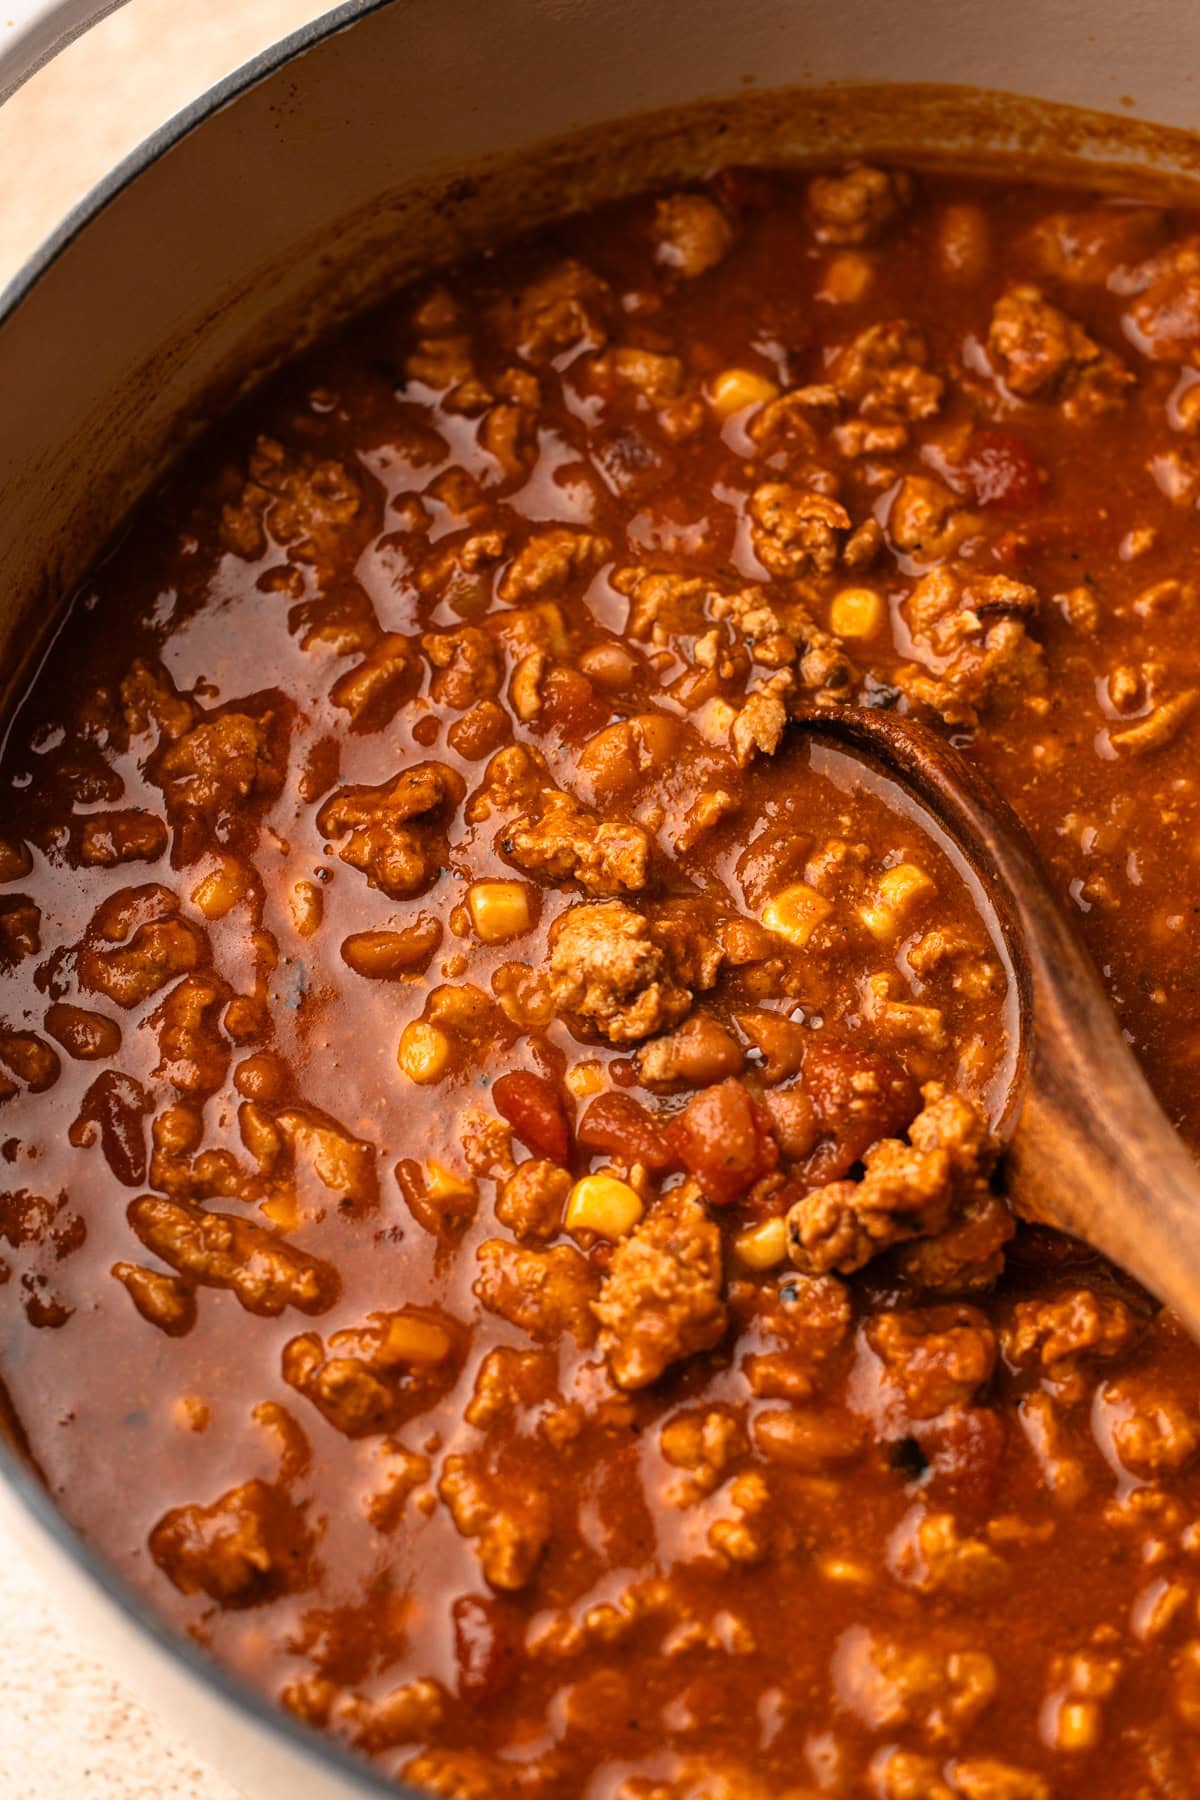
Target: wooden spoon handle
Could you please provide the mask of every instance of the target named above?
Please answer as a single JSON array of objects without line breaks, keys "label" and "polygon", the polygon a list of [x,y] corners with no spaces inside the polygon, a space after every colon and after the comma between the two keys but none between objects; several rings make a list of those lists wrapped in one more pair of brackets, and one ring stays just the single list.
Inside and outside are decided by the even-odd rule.
[{"label": "wooden spoon handle", "polygon": [[1126,1043],[1090,958],[1050,892],[1024,828],[984,775],[940,736],[916,721],[882,711],[813,708],[798,719],[799,726],[850,748],[902,785],[954,840],[989,898],[1013,969],[1020,1041],[1014,1085],[996,1129],[1006,1145],[1009,1195],[1020,1216],[1051,1224],[1089,1243],[1136,1277],[1200,1338],[1200,1170],[1167,1119]]}]

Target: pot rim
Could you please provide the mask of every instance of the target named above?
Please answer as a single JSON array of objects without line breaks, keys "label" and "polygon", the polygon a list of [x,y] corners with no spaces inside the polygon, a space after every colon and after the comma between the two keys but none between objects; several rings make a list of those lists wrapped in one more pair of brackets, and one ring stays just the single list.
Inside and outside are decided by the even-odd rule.
[{"label": "pot rim", "polygon": [[8,10],[13,16],[7,20],[9,34],[0,44],[0,105],[9,98],[35,74],[70,44],[123,5],[127,0],[8,0]]},{"label": "pot rim", "polygon": [[[294,1754],[345,1780],[347,1791],[399,1800],[423,1800],[418,1790],[384,1775],[330,1737],[306,1725],[212,1657],[174,1626],[72,1525],[17,1452],[0,1433],[0,1481],[59,1551],[131,1624],[188,1675]],[[0,292],[0,331],[64,252],[149,167],[222,108],[302,54],[395,0],[345,0],[293,31],[215,83],[151,133],[72,207]]]}]

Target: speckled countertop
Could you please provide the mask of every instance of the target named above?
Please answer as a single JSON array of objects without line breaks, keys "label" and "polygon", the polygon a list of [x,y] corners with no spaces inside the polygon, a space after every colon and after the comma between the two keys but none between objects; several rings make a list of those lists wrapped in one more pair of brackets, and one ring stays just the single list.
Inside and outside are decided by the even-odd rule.
[{"label": "speckled countertop", "polygon": [[[317,0],[132,0],[73,46],[0,109],[0,286],[76,200],[143,136],[216,79],[326,8]],[[9,1553],[0,1523],[0,1800],[238,1800],[228,1783],[205,1771],[188,1748],[173,1740],[99,1667],[72,1648],[70,1619],[54,1615],[40,1582],[20,1553]]]},{"label": "speckled countertop", "polygon": [[80,1656],[70,1643],[70,1619],[55,1613],[35,1572],[18,1556],[9,1556],[0,1536],[0,1792],[5,1800],[239,1800],[228,1783],[205,1770],[186,1747],[177,1743],[96,1663]]}]

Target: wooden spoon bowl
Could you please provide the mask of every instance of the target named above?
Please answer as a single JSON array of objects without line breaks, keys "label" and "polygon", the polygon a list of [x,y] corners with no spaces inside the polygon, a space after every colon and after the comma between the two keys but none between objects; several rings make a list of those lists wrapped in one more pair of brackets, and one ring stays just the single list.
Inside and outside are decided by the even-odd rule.
[{"label": "wooden spoon bowl", "polygon": [[1059,1228],[1103,1253],[1174,1310],[1194,1336],[1200,1337],[1200,1169],[1163,1113],[1121,1031],[1091,959],[1048,887],[1032,846],[1018,819],[986,778],[941,736],[913,719],[873,709],[812,709],[799,716],[797,727],[851,751],[897,782],[959,848],[989,900],[1015,976],[1018,1041],[1014,1079],[994,1127],[1005,1150],[1009,1199],[1019,1216]]}]

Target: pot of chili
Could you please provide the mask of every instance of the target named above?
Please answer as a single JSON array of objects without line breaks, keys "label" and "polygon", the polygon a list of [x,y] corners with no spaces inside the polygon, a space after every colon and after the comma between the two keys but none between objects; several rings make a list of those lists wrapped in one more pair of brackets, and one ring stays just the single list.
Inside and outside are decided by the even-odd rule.
[{"label": "pot of chili", "polygon": [[[1186,1405],[1143,1398],[1157,1330],[1142,1299],[1065,1247],[1021,1239],[1003,1327],[980,1310],[1012,1230],[990,1179],[985,1115],[1005,1076],[1004,967],[972,929],[970,884],[886,795],[851,789],[838,759],[781,752],[790,682],[830,701],[925,707],[969,735],[998,669],[1045,719],[1054,699],[1034,650],[1026,559],[1040,555],[1070,629],[1096,626],[1079,537],[1112,535],[1119,474],[1104,463],[1104,505],[1044,506],[1080,422],[1122,405],[1134,378],[1092,291],[1114,295],[1132,351],[1169,370],[1182,434],[1194,346],[1186,232],[1164,220],[1195,168],[1187,13],[1168,4],[1139,21],[1081,6],[498,1],[462,15],[430,0],[343,5],[192,104],[111,174],[0,297],[0,666],[9,717],[61,637],[106,600],[95,561],[131,511],[282,362],[405,283],[424,283],[367,338],[363,433],[341,460],[262,432],[231,478],[223,464],[173,493],[177,583],[137,618],[138,657],[64,676],[75,713],[71,769],[54,767],[70,810],[5,838],[4,957],[30,961],[71,905],[18,892],[42,867],[102,870],[69,957],[48,960],[23,1014],[4,1015],[4,1097],[18,1109],[84,1064],[79,1109],[62,1131],[71,1151],[100,1156],[108,1214],[27,1169],[0,1198],[4,1505],[80,1632],[247,1793],[1034,1796],[1049,1776],[1008,1762],[975,1724],[998,1684],[989,1650],[946,1624],[964,1594],[979,1613],[1011,1590],[1014,1563],[1063,1581],[1046,1691],[1002,1685],[997,1710],[1054,1751],[1055,1793],[1082,1774],[1129,1645],[1155,1644],[1196,1603],[1185,1574],[1196,1526],[1162,1474],[1200,1445]],[[284,781],[290,699],[257,607],[296,609],[287,631],[357,659],[332,694],[351,751],[415,701],[420,647],[447,718],[452,758],[422,754],[447,721],[417,706],[402,768],[308,745],[306,793],[329,853],[310,877],[289,868],[291,930],[319,930],[330,873],[380,914],[341,939],[345,980],[408,996],[439,952],[423,1002],[385,1045],[406,1126],[337,1119],[339,1039],[318,1101],[295,1090],[208,938],[263,877],[247,876],[239,825],[275,801]],[[998,1510],[1001,1440],[1023,1432],[1040,1491],[1083,1492],[1057,1408],[1086,1395],[1116,1473],[1112,1544],[1140,1511],[1168,1568],[1118,1627],[1084,1602],[1078,1567],[1044,1546],[1061,1529],[1018,1485]],[[568,494],[553,534],[484,522],[468,554],[434,564],[437,539],[485,506],[469,483],[442,483],[428,563],[412,556],[423,466],[446,456],[418,414],[486,419],[513,517],[546,510],[527,482]],[[212,1343],[238,1423],[210,1423],[214,1402],[179,1389],[174,1428],[225,1446],[226,1492],[181,1486],[181,1454],[104,1435],[105,1416],[141,1430],[200,1311],[245,1328]],[[462,1324],[387,1261],[424,1232],[433,1266],[469,1225],[486,1184],[504,1230],[477,1247],[485,1305],[509,1336],[472,1365],[462,1405],[401,1444],[402,1427],[456,1393],[469,1357]],[[766,1670],[737,1680],[721,1671],[801,1654],[756,1567],[811,1565],[839,1623],[829,1687],[811,1714]],[[1191,712],[1152,656],[1106,676],[1101,756],[1168,746]],[[209,592],[214,669],[240,659],[228,693],[161,649],[196,553],[188,497],[241,569]],[[689,448],[710,425],[744,465],[743,550],[725,546],[699,600],[679,572],[706,533]],[[673,840],[684,872],[645,912],[660,817],[629,808],[641,779],[701,768],[693,728],[737,773],[698,787]],[[1164,1708],[1118,1707],[1121,1794],[1191,1791]],[[538,437],[537,408],[582,351],[594,393],[563,390],[593,422],[589,488],[629,534],[583,530],[564,413]],[[488,252],[556,220],[654,189],[656,208],[576,222],[545,284],[489,276]],[[270,1484],[232,1467],[252,1434],[302,1487],[320,1430],[356,1447],[335,1466],[337,1505],[263,1499]],[[525,1591],[563,1505],[586,1506],[572,1557],[639,1577],[564,1603],[565,1571],[535,1606]],[[1117,843],[1141,800],[1169,832],[1187,788],[1127,782],[1111,819],[1090,798],[1066,816],[1084,855]],[[305,1204],[401,1288],[358,1308],[307,1249]],[[1023,176],[1111,188],[1114,164],[1136,205],[1014,201],[972,173],[1019,149]],[[27,7],[0,58],[1,93],[87,21],[88,6]],[[1129,519],[1113,567],[1159,554],[1190,462],[1172,441],[1150,457],[1162,521]],[[159,1327],[104,1379],[77,1349],[83,1314],[112,1306]],[[880,1574],[862,1555],[871,1517],[916,1627],[889,1635],[843,1607]],[[462,1168],[434,1156],[442,1077],[485,1094]],[[934,258],[947,331],[915,327],[873,301]],[[465,1549],[395,1555],[388,1506],[442,1508]],[[1012,279],[965,341],[955,283],[1017,240]],[[257,1000],[282,1017],[314,1005],[313,969],[275,944]],[[165,800],[166,824],[86,768],[82,744],[119,750]],[[338,1548],[365,1506],[373,1531],[369,1595],[348,1623]],[[519,1405],[541,1446],[479,1464],[470,1433]],[[323,544],[344,527],[395,617],[363,622],[352,580]],[[1197,1644],[1181,1629],[1161,1667],[1186,1730],[1197,1715]],[[237,1057],[230,1111],[259,1175],[195,1125]],[[688,286],[745,235],[747,274],[714,304]],[[545,1355],[572,1338],[602,1357],[566,1396],[546,1374]],[[77,1392],[94,1434],[74,1465],[46,1427]],[[113,1065],[129,1006],[161,1061],[138,1077]],[[547,971],[573,1049],[531,1055]],[[648,643],[691,683],[682,702],[647,701]],[[293,1315],[282,1347],[284,1405],[249,1327]],[[762,612],[802,603],[792,583],[837,574],[826,619]],[[923,191],[921,235],[889,266],[874,248]],[[1132,592],[1140,620],[1183,605],[1172,568]],[[685,356],[762,308],[738,361]],[[14,750],[14,795],[37,787],[50,727]],[[1011,1379],[1036,1365],[1004,1416],[977,1402],[1000,1358]],[[1070,891],[1086,913],[1110,916],[1114,877],[1088,869]],[[99,1244],[116,1298],[54,1269]],[[620,1487],[644,1454],[664,1480],[656,1516]],[[838,1480],[867,1494],[854,1543],[838,1547]],[[575,788],[552,779],[539,719],[575,749]],[[411,1635],[452,1674],[396,1682]],[[859,1409],[820,1400],[823,1358],[858,1386]],[[449,823],[503,821],[468,867]],[[949,968],[944,1003],[902,993],[893,959],[901,942],[921,995]],[[817,451],[879,464],[888,478],[822,475]],[[474,367],[471,308],[513,361]],[[455,871],[472,878],[443,920],[422,897]],[[484,947],[491,994],[467,981],[453,942]],[[581,1469],[572,1446],[594,1428],[625,1446]],[[640,1708],[673,1658],[695,1657],[666,1704]],[[1020,737],[1021,752],[1074,769],[1060,736]],[[338,414],[337,386],[308,384],[310,422]],[[811,972],[826,940],[855,999]],[[868,653],[894,605],[902,657]],[[1132,1357],[1110,1381],[1086,1381],[1088,1355]],[[573,581],[608,623],[580,638]],[[865,1021],[909,1058],[844,1042]],[[851,938],[833,938],[836,889],[853,899]],[[733,1323],[753,1419],[734,1406]],[[356,1058],[374,1055],[377,1016],[363,1003]],[[1118,933],[1095,947],[1143,981]],[[821,309],[843,308],[859,333],[826,333]],[[370,411],[388,391],[403,412],[385,430]],[[749,166],[821,164],[814,182]],[[168,1624],[155,1583],[192,1602]],[[919,435],[946,403],[958,433]]]}]

